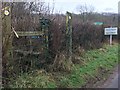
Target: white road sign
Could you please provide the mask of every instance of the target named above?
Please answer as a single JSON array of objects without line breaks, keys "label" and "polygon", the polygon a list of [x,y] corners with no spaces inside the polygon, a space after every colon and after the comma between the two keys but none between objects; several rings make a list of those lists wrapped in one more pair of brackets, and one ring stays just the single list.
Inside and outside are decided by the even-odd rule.
[{"label": "white road sign", "polygon": [[110,35],[110,46],[112,43],[112,35],[117,35],[118,33],[118,28],[116,27],[111,27],[109,28],[105,28],[104,31],[105,36],[106,35]]},{"label": "white road sign", "polygon": [[116,27],[112,27],[110,28],[105,28],[104,30],[104,34],[107,35],[117,35],[118,33],[118,28]]}]

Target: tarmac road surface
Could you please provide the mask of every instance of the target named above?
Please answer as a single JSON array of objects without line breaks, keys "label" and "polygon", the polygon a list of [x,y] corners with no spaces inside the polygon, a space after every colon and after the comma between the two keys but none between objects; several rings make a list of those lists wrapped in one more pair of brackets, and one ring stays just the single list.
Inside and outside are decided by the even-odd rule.
[{"label": "tarmac road surface", "polygon": [[113,73],[104,84],[103,87],[104,88],[118,88],[120,85],[120,83],[118,83],[119,78],[120,80],[120,75],[118,70],[118,66]]}]

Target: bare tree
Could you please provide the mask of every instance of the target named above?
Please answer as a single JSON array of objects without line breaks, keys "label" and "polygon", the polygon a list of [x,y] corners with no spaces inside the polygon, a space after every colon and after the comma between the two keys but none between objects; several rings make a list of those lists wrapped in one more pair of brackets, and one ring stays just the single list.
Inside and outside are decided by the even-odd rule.
[{"label": "bare tree", "polygon": [[81,5],[83,4],[79,5],[78,5],[76,9],[77,9],[77,10],[80,14],[81,18],[83,22],[88,21],[89,21],[89,20],[92,16],[92,15],[95,10],[95,8],[91,5],[87,5],[85,4]]}]

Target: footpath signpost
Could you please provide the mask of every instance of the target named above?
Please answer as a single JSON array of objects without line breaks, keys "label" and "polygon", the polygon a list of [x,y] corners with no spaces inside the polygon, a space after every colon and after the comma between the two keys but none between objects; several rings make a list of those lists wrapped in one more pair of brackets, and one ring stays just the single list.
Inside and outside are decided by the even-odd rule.
[{"label": "footpath signpost", "polygon": [[2,71],[3,81],[2,79],[3,87],[7,87],[8,83],[9,80],[7,78],[9,77],[8,66],[9,68],[9,63],[8,62],[12,60],[13,60],[12,57],[13,56],[12,49],[12,37],[13,39],[11,32],[12,34],[11,23],[11,5],[10,7],[9,3],[5,3],[5,5],[2,9],[2,14],[1,12],[2,16],[2,67],[3,67]]},{"label": "footpath signpost", "polygon": [[116,27],[111,27],[109,28],[105,28],[104,31],[105,36],[106,35],[110,35],[110,46],[112,43],[112,35],[117,35],[118,33],[118,28]]},{"label": "footpath signpost", "polygon": [[67,50],[70,62],[72,58],[72,14],[70,12],[66,12],[66,28],[67,26],[66,33],[66,48],[69,48]]}]

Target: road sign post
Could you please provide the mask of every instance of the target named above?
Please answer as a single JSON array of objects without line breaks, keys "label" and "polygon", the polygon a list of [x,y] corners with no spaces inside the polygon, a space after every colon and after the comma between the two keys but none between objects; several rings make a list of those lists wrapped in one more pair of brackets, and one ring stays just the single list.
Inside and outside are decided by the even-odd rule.
[{"label": "road sign post", "polygon": [[110,35],[110,45],[112,45],[112,35]]},{"label": "road sign post", "polygon": [[106,35],[110,35],[110,45],[112,45],[112,35],[117,35],[118,34],[118,30],[117,27],[111,27],[109,28],[105,28],[104,31],[105,36]]}]

